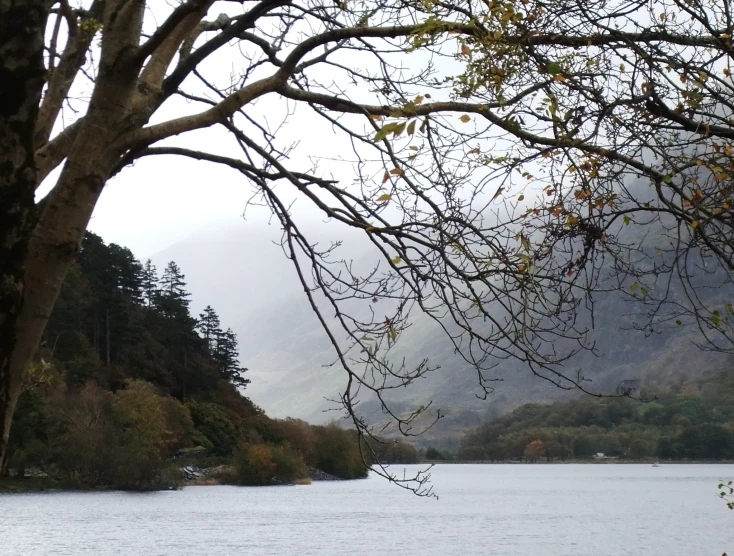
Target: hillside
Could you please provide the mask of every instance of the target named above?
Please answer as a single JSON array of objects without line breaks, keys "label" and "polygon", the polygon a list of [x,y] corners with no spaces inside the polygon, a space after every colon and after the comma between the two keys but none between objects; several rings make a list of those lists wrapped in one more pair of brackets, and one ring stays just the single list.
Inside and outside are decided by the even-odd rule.
[{"label": "hillside", "polygon": [[168,487],[182,480],[177,469],[187,462],[221,470],[216,480],[241,484],[281,484],[307,479],[312,469],[342,478],[364,477],[373,450],[383,461],[415,461],[415,451],[406,444],[370,442],[372,450],[361,450],[356,433],[333,424],[314,426],[300,420],[273,420],[245,395],[250,384],[249,372],[241,365],[237,336],[209,305],[194,313],[183,271],[171,260],[160,274],[149,261],[142,265],[127,248],[105,242],[98,236],[87,232],[77,260],[67,278],[44,334],[43,344],[26,379],[11,428],[8,463],[0,477],[12,470],[14,475],[22,478],[29,467],[42,469],[57,485],[78,488],[114,488],[144,490]]},{"label": "hillside", "polygon": [[[176,245],[154,257],[157,262],[174,256],[188,268],[196,269],[188,275],[190,288],[199,298],[210,299],[213,295],[227,300],[227,314],[240,340],[254,382],[248,391],[253,400],[274,416],[291,415],[322,423],[333,417],[334,402],[345,384],[345,374],[337,367],[329,367],[335,357],[296,279],[294,269],[274,242],[279,236],[276,228],[266,229],[244,223],[239,227],[212,231]],[[409,411],[419,404],[433,401],[432,409],[440,409],[445,418],[419,441],[456,449],[460,433],[489,417],[499,415],[530,401],[548,401],[568,399],[579,394],[559,389],[531,373],[522,363],[510,360],[500,361],[488,375],[499,380],[488,400],[477,399],[476,372],[459,357],[435,322],[420,313],[390,352],[392,359],[415,363],[426,357],[442,368],[408,387],[390,394],[395,406]],[[701,339],[694,325],[665,325],[651,335],[633,329],[633,314],[639,307],[615,294],[595,296],[595,319],[591,337],[597,352],[581,352],[567,364],[567,371],[583,374],[592,390],[612,393],[622,380],[640,380],[643,385],[659,385],[700,377],[705,371],[719,369],[729,364],[730,356],[698,349],[693,343]],[[352,234],[340,249],[342,258],[373,261],[364,241]],[[378,406],[366,398],[359,408],[370,422],[381,423],[383,418]],[[342,231],[329,229],[330,224],[314,231],[319,241],[336,240]],[[202,250],[203,242],[217,247]]]},{"label": "hillside", "polygon": [[676,385],[663,389],[647,388],[644,395],[655,400],[648,403],[641,403],[626,398],[598,399],[586,397],[568,402],[549,404],[526,404],[504,416],[485,423],[463,436],[459,459],[500,461],[524,459],[528,461],[582,459],[602,454],[606,457],[632,459],[657,458],[667,460],[714,460],[734,458],[734,375],[728,370],[721,373],[707,373],[697,381]]}]

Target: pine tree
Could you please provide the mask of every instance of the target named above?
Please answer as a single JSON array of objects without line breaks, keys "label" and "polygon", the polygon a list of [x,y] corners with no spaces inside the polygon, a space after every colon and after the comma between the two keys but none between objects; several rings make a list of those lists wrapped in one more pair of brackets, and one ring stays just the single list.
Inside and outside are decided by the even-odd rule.
[{"label": "pine tree", "polygon": [[218,341],[222,334],[220,327],[220,321],[216,312],[211,306],[207,306],[199,316],[197,328],[206,345],[207,354],[212,355],[215,351]]},{"label": "pine tree", "polygon": [[139,261],[135,258],[132,252],[127,248],[111,243],[108,247],[108,254],[109,258],[108,269],[117,290],[122,296],[130,299],[137,303],[142,301],[143,268]]},{"label": "pine tree", "polygon": [[160,289],[158,293],[155,297],[156,308],[167,316],[182,321],[186,321],[190,320],[195,323],[189,314],[189,299],[190,294],[184,289],[186,285],[184,276],[175,262],[171,261],[167,266],[160,281]]},{"label": "pine tree", "polygon": [[149,258],[145,263],[142,273],[142,292],[145,303],[150,308],[154,303],[158,290],[158,278],[157,269]]},{"label": "pine tree", "polygon": [[240,366],[239,359],[238,344],[236,335],[229,327],[224,333],[220,334],[217,343],[215,357],[219,365],[220,373],[231,383],[241,388],[245,388],[251,381],[241,376],[248,370]]},{"label": "pine tree", "polygon": [[185,277],[176,263],[172,260],[166,267],[160,281],[161,291],[162,295],[181,301],[184,305],[188,306],[189,300],[187,299],[190,294],[185,291],[186,282]]}]

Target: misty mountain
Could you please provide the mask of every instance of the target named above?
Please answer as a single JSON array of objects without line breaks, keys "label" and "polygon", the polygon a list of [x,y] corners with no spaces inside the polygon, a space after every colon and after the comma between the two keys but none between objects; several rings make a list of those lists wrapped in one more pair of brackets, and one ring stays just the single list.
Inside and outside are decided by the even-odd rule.
[{"label": "misty mountain", "polygon": [[[174,258],[183,270],[194,299],[206,299],[219,312],[223,323],[232,327],[239,337],[243,364],[250,369],[248,396],[274,417],[295,416],[319,423],[338,417],[338,404],[331,400],[338,399],[346,384],[346,375],[335,362],[335,355],[303,291],[292,264],[277,243],[281,235],[278,227],[244,222],[236,227],[206,231],[170,247],[152,258],[159,267]],[[497,380],[494,392],[485,400],[480,399],[476,370],[460,357],[435,321],[420,313],[389,352],[393,361],[405,360],[407,366],[416,365],[425,358],[440,368],[408,387],[391,392],[388,397],[394,410],[408,412],[432,402],[426,421],[439,409],[444,416],[425,438],[448,446],[457,432],[478,424],[485,418],[505,413],[526,402],[564,400],[580,393],[560,389],[532,373],[522,362],[501,359],[485,376]],[[729,356],[699,349],[692,343],[701,339],[693,327],[671,325],[647,334],[634,329],[631,313],[640,309],[614,293],[595,297],[595,322],[590,337],[596,348],[594,352],[582,351],[569,361],[563,372],[584,377],[591,391],[612,392],[622,380],[640,380],[643,385],[659,385],[696,379],[706,370],[721,368],[729,363]],[[341,230],[331,224],[314,225],[310,237],[322,244],[344,240],[338,256],[368,264],[375,260],[366,241],[358,232]],[[387,423],[378,403],[365,397],[359,405],[359,411],[372,423]]]}]

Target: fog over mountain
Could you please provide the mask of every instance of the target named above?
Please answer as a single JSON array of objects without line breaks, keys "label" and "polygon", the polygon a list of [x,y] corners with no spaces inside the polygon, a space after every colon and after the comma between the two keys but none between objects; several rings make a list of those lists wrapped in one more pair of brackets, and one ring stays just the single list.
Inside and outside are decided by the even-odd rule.
[{"label": "fog over mountain", "polygon": [[[160,269],[168,260],[176,260],[185,274],[197,313],[208,303],[218,311],[224,326],[231,326],[239,336],[242,363],[250,369],[248,395],[274,417],[301,417],[315,423],[338,417],[337,404],[326,400],[338,398],[346,383],[346,375],[339,366],[329,366],[336,357],[297,279],[296,271],[277,243],[281,234],[277,226],[244,222],[234,226],[208,229],[151,257]],[[436,440],[478,423],[487,416],[502,413],[526,402],[556,400],[579,394],[561,390],[535,375],[519,361],[500,361],[487,375],[498,380],[494,393],[485,400],[478,399],[477,372],[457,355],[444,333],[433,320],[423,314],[414,316],[413,323],[390,352],[392,361],[404,359],[409,366],[427,357],[439,369],[406,388],[392,392],[389,397],[398,411],[409,411],[432,400],[432,409],[440,409],[445,418],[427,437]],[[696,379],[704,371],[728,364],[725,355],[700,350],[691,343],[698,338],[693,328],[672,326],[650,335],[631,329],[633,306],[612,295],[596,297],[596,323],[591,336],[596,344],[596,353],[582,352],[569,362],[565,372],[584,375],[593,390],[610,392],[624,379],[641,379],[643,384],[659,384]],[[309,234],[312,242],[345,241],[337,252],[345,259],[354,259],[363,265],[377,261],[362,234],[331,224],[314,225]],[[384,419],[377,404],[365,398],[358,409],[373,423]]]}]

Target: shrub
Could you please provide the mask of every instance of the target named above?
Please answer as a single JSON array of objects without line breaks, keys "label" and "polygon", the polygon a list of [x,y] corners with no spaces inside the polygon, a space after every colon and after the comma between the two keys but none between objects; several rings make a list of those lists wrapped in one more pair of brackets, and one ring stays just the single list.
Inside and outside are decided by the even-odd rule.
[{"label": "shrub", "polygon": [[434,447],[430,447],[426,450],[425,454],[425,458],[428,460],[441,460],[445,459],[444,455]]},{"label": "shrub", "polygon": [[302,458],[295,453],[287,444],[281,445],[271,445],[242,443],[235,451],[233,458],[235,466],[235,483],[241,485],[258,486],[281,483],[293,484],[297,481],[308,477],[308,469]]},{"label": "shrub", "polygon": [[221,456],[227,456],[231,454],[237,442],[237,431],[224,408],[214,403],[189,401],[187,406],[197,432],[201,434],[207,440],[199,439],[206,447],[210,448],[213,454]]},{"label": "shrub", "polygon": [[367,476],[367,469],[361,455],[356,436],[353,432],[344,430],[334,425],[314,427],[317,441],[317,467],[323,471],[344,479],[362,478]]},{"label": "shrub", "polygon": [[166,472],[165,458],[173,446],[182,441],[169,427],[170,412],[178,413],[178,418],[185,421],[185,414],[175,407],[168,398],[158,395],[152,385],[144,381],[127,381],[126,388],[114,394],[89,383],[78,393],[65,396],[56,409],[59,415],[59,429],[52,442],[53,460],[61,479],[70,486],[93,488],[106,487],[134,490],[146,490],[166,487],[174,484],[173,475]]},{"label": "shrub", "polygon": [[300,479],[304,479],[309,476],[308,469],[303,459],[299,456],[286,444],[285,445],[273,446],[270,449],[272,458],[276,466],[275,475],[275,479],[279,482],[292,484]]},{"label": "shrub", "polygon": [[234,453],[235,476],[236,484],[252,486],[260,486],[272,483],[277,467],[277,465],[273,458],[272,452],[268,446],[262,444],[256,445],[242,444]]}]

